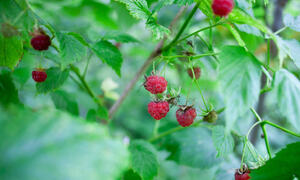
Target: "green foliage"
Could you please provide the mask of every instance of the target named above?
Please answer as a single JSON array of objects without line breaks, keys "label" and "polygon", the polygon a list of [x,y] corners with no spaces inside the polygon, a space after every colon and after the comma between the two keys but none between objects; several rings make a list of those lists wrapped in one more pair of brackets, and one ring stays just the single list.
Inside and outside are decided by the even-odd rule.
[{"label": "green foliage", "polygon": [[103,40],[96,42],[92,47],[92,48],[95,53],[102,61],[110,66],[117,74],[117,75],[121,76],[121,66],[123,61],[122,56],[122,55],[118,49],[118,48],[109,42],[104,40]]},{"label": "green foliage", "polygon": [[114,31],[110,32],[105,33],[105,34],[103,38],[107,40],[115,40],[116,42],[129,43],[135,43],[139,42],[138,40],[131,36],[127,34],[119,32],[112,32]]},{"label": "green foliage", "polygon": [[253,145],[249,140],[244,140],[244,147],[245,145],[244,154],[244,162],[249,165],[251,166],[249,167],[258,167],[264,164],[265,162],[265,161],[257,151],[255,147]]},{"label": "green foliage", "polygon": [[267,161],[265,165],[251,171],[251,179],[258,180],[263,180],[276,179],[280,178],[280,180],[290,180],[296,177],[300,179],[300,170],[299,163],[300,159],[299,155],[300,151],[300,142],[296,142],[288,145],[283,149],[277,153],[275,157]]},{"label": "green foliage", "polygon": [[140,140],[136,140],[132,142],[131,143],[129,147],[131,163],[132,169],[142,177],[142,179],[146,180],[150,180],[157,175],[158,171],[158,162],[155,148],[149,143],[145,141]]},{"label": "green foliage", "polygon": [[285,25],[286,26],[290,28],[295,31],[300,32],[300,16],[294,17],[292,15],[288,14],[287,13],[284,17],[283,21]]},{"label": "green foliage", "polygon": [[11,73],[10,73],[7,71],[2,71],[4,72],[0,72],[0,95],[1,93],[0,100],[0,104],[6,106],[7,104],[14,103],[19,103],[18,91],[15,86],[12,80]]},{"label": "green foliage", "polygon": [[4,66],[8,67],[13,70],[18,63],[21,59],[23,54],[23,44],[22,40],[19,36],[5,37],[4,36],[0,34],[0,66]]},{"label": "green foliage", "polygon": [[61,69],[57,67],[53,67],[51,68],[46,70],[47,75],[47,79],[43,82],[39,83],[36,84],[36,88],[38,93],[47,93],[55,90],[61,86],[63,85],[63,84],[67,79],[69,75],[69,71],[70,70],[66,69],[62,71],[61,70]]},{"label": "green foliage", "polygon": [[53,92],[50,94],[53,102],[55,105],[57,109],[59,109],[67,111],[74,115],[79,115],[79,112],[78,105],[74,96],[72,96],[66,92],[64,91],[58,90],[54,92]]},{"label": "green foliage", "polygon": [[220,69],[219,78],[221,85],[222,91],[225,99],[226,109],[225,111],[226,115],[226,126],[227,130],[231,129],[237,120],[238,117],[245,114],[256,102],[258,98],[260,90],[260,83],[261,70],[259,61],[250,53],[246,52],[244,48],[235,46],[226,46],[221,49],[220,60]]},{"label": "green foliage", "polygon": [[300,53],[299,55],[300,49],[300,42],[294,39],[290,39],[292,40],[284,40],[280,41],[281,43],[280,49],[281,47],[294,62],[297,67],[300,68]]},{"label": "green foliage", "polygon": [[224,127],[222,126],[214,126],[212,130],[212,138],[215,148],[216,146],[217,152],[218,152],[217,157],[222,157],[226,156],[232,152],[234,147],[234,142],[233,138],[231,134],[226,132]]},{"label": "green foliage", "polygon": [[110,138],[104,129],[98,126],[85,124],[83,120],[55,110],[40,110],[37,114],[29,110],[13,106],[5,110],[1,110],[0,125],[0,135],[5,138],[0,141],[0,148],[1,156],[0,165],[1,169],[0,174],[0,179],[7,179],[11,180],[22,179],[26,180],[39,179],[51,180],[56,179],[60,180],[71,179],[102,179],[113,180],[117,178],[128,165],[129,154],[126,148],[121,141]]}]

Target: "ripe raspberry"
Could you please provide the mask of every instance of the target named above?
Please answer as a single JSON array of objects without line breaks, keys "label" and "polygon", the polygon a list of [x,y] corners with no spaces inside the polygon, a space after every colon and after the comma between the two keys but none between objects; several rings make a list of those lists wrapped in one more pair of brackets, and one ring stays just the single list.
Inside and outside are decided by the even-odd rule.
[{"label": "ripe raspberry", "polygon": [[234,6],[234,1],[232,0],[213,0],[212,7],[212,9],[215,15],[222,17],[224,17],[228,15],[232,10]]},{"label": "ripe raspberry", "polygon": [[210,123],[215,123],[218,118],[218,116],[217,112],[213,110],[214,111],[210,111],[206,116],[204,116],[203,120]]},{"label": "ripe raspberry", "polygon": [[194,120],[197,115],[195,108],[189,107],[188,107],[184,109],[180,108],[176,111],[176,117],[178,122],[182,127],[186,127],[191,125],[192,124]]},{"label": "ripe raspberry", "polygon": [[193,80],[193,73],[194,70],[195,78],[195,79],[199,79],[199,78],[201,75],[201,69],[198,67],[193,67],[193,68],[193,72],[192,69],[190,67],[188,70],[188,74]]},{"label": "ripe raspberry", "polygon": [[37,31],[36,29],[34,33],[32,33],[33,37],[31,40],[31,44],[34,49],[37,50],[41,51],[43,50],[47,50],[50,45],[51,45],[51,41],[50,37],[46,34],[45,33],[42,29],[38,29]]},{"label": "ripe raspberry", "polygon": [[146,82],[144,84],[145,89],[149,91],[149,92],[153,94],[157,94],[161,93],[165,91],[167,86],[167,82],[164,77],[153,75],[152,76],[146,77]]},{"label": "ripe raspberry", "polygon": [[159,120],[165,117],[169,111],[169,103],[165,101],[161,101],[159,102],[150,102],[148,105],[148,111],[149,113],[154,119]]},{"label": "ripe raspberry", "polygon": [[250,178],[249,173],[250,175],[250,171],[248,170],[247,170],[244,172],[242,172],[238,169],[237,168],[235,175],[235,180],[249,180]]},{"label": "ripe raspberry", "polygon": [[37,69],[36,71],[32,71],[32,76],[33,80],[39,83],[39,82],[43,82],[45,81],[47,77],[47,73],[42,69]]}]

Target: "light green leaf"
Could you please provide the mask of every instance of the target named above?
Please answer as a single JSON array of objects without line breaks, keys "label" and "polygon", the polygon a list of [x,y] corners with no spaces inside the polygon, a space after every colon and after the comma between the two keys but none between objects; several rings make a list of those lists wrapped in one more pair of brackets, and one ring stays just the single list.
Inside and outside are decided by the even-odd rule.
[{"label": "light green leaf", "polygon": [[238,43],[239,45],[243,47],[247,50],[246,44],[245,43],[241,37],[239,33],[235,28],[228,24],[226,24],[223,26],[227,27],[234,37]]},{"label": "light green leaf", "polygon": [[291,144],[287,145],[287,147],[278,152],[275,157],[267,161],[265,165],[260,167],[257,169],[251,170],[250,177],[254,180],[267,180],[274,179],[287,180],[291,180],[295,178],[295,177],[300,178],[300,155],[299,157],[300,151],[300,142],[298,142]]},{"label": "light green leaf", "polygon": [[46,70],[47,75],[47,79],[43,82],[39,83],[36,84],[36,88],[38,93],[47,93],[55,90],[58,88],[65,82],[69,75],[69,71],[70,70],[66,69],[63,71],[60,70],[60,68],[54,67],[51,68]]},{"label": "light green leaf", "polygon": [[278,104],[280,113],[287,118],[287,120],[291,123],[293,127],[299,131],[300,131],[300,110],[299,112],[300,107],[300,103],[298,100],[300,97],[300,81],[292,74],[286,70],[282,69],[275,73],[275,77],[273,83],[273,89],[272,94],[274,94],[277,99],[276,100],[276,104]]},{"label": "light green leaf", "polygon": [[300,68],[300,53],[299,55],[300,49],[300,42],[294,39],[288,40],[286,40],[280,39],[279,49],[280,47],[294,62],[297,67]]},{"label": "light green leaf", "polygon": [[156,22],[155,22],[154,18],[150,18],[150,20],[149,18],[146,24],[146,27],[151,30],[153,37],[158,40],[158,39],[162,39],[164,36],[165,35],[169,35],[170,32],[169,29],[161,25]]},{"label": "light green leaf", "polygon": [[234,142],[233,138],[230,133],[225,132],[225,128],[222,126],[214,126],[212,130],[212,137],[214,145],[218,152],[217,157],[224,157],[233,151],[234,146]]},{"label": "light green leaf", "polygon": [[116,42],[129,43],[134,43],[139,42],[139,41],[130,35],[124,33],[118,32],[111,32],[113,31],[105,33],[104,37],[102,38],[109,40],[115,40]]},{"label": "light green leaf", "polygon": [[245,24],[235,24],[235,25],[238,29],[240,31],[245,32],[245,33],[254,35],[259,37],[263,37],[262,33],[255,27]]},{"label": "light green leaf", "polygon": [[256,149],[249,140],[244,139],[245,150],[244,151],[244,162],[251,167],[254,168],[261,166],[265,163],[265,161],[257,151]]},{"label": "light green leaf", "polygon": [[138,19],[142,19],[146,20],[151,14],[151,12],[149,10],[146,0],[116,0],[118,1],[125,4],[127,8],[132,16]]},{"label": "light green leaf", "polygon": [[0,179],[15,180],[21,179],[26,180],[42,179],[45,180],[80,180],[84,179],[95,180],[103,179],[108,180],[116,180],[128,166],[129,162],[129,154],[126,146],[119,140],[110,138],[105,129],[95,124],[86,124],[83,119],[71,116],[62,112],[50,109],[41,110],[36,112],[18,107],[11,107],[5,110],[0,109],[0,136],[3,137],[0,142]]},{"label": "light green leaf", "polygon": [[286,26],[290,28],[295,31],[300,32],[300,16],[294,17],[292,15],[288,14],[287,13],[284,17],[283,21],[285,25]]},{"label": "light green leaf", "polygon": [[145,141],[140,140],[136,140],[131,143],[129,149],[132,169],[141,176],[143,180],[151,180],[157,175],[158,171],[158,162],[155,148],[149,143]]},{"label": "light green leaf", "polygon": [[260,90],[260,82],[261,70],[259,61],[250,53],[246,52],[244,48],[236,46],[226,46],[221,49],[220,57],[220,68],[219,79],[221,87],[225,101],[226,107],[226,127],[228,131],[232,128],[238,117],[244,115],[256,102],[258,98]]},{"label": "light green leaf", "polygon": [[0,66],[3,66],[8,67],[13,70],[18,63],[21,59],[23,54],[23,43],[21,37],[17,36],[7,37],[7,38],[3,36],[0,33]]},{"label": "light green leaf", "polygon": [[65,34],[70,35],[77,39],[80,43],[88,47],[89,47],[89,45],[85,39],[79,34],[74,32],[69,32]]},{"label": "light green leaf", "polygon": [[118,49],[118,48],[114,46],[114,45],[107,41],[102,40],[97,42],[93,45],[92,49],[95,53],[103,62],[107,64],[120,76],[121,76],[121,66],[123,61],[122,56],[122,55]]},{"label": "light green leaf", "polygon": [[60,63],[61,63],[63,67],[65,67],[70,64],[80,61],[85,55],[86,57],[86,49],[85,44],[82,44],[81,40],[78,40],[79,36],[79,35],[74,36],[74,33],[66,33],[58,32],[57,35],[58,40],[60,45],[60,54],[62,59]]},{"label": "light green leaf", "polygon": [[57,109],[64,110],[69,112],[74,115],[78,115],[79,113],[78,105],[75,98],[74,97],[69,95],[70,94],[64,91],[58,90],[56,91],[51,93],[51,97],[53,102]]}]

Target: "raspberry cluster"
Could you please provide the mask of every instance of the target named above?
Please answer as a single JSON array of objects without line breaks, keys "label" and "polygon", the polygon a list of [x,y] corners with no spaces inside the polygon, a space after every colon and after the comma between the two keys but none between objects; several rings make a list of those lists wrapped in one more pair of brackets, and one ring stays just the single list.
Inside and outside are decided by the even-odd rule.
[{"label": "raspberry cluster", "polygon": [[178,122],[182,127],[186,127],[191,125],[196,117],[197,115],[195,108],[191,107],[186,107],[182,108],[179,108],[176,112],[176,117]]},{"label": "raspberry cluster", "polygon": [[164,77],[159,76],[155,75],[151,75],[153,76],[146,77],[146,82],[144,84],[145,89],[149,91],[150,93],[155,94],[163,93],[166,89],[167,88],[167,84],[168,84]]},{"label": "raspberry cluster", "polygon": [[159,102],[150,102],[148,105],[148,111],[149,113],[154,119],[159,120],[165,117],[169,111],[169,103],[166,101],[161,101]]}]

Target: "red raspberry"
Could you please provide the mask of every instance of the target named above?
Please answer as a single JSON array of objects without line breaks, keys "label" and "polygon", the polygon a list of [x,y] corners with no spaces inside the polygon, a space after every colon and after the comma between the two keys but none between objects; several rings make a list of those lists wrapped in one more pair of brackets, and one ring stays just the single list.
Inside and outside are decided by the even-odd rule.
[{"label": "red raspberry", "polygon": [[169,103],[165,101],[161,101],[159,102],[150,102],[148,105],[148,111],[149,113],[154,119],[159,120],[165,117],[169,111]]},{"label": "red raspberry", "polygon": [[37,50],[41,51],[43,50],[47,50],[50,45],[51,45],[51,41],[50,37],[46,34],[45,33],[42,29],[38,29],[37,31],[36,29],[34,33],[32,33],[33,37],[31,40],[31,44],[34,49]]},{"label": "red raspberry", "polygon": [[39,83],[39,82],[43,82],[45,81],[47,77],[47,73],[43,70],[41,69],[37,69],[36,71],[32,71],[32,76],[33,80]]},{"label": "red raspberry", "polygon": [[249,180],[250,178],[249,173],[250,175],[250,171],[249,170],[243,173],[241,173],[238,169],[235,174],[235,180]]},{"label": "red raspberry", "polygon": [[145,89],[149,91],[149,92],[153,94],[157,94],[161,93],[165,91],[168,83],[167,82],[164,77],[153,75],[152,76],[146,77],[146,82],[144,84]]},{"label": "red raspberry", "polygon": [[180,108],[176,111],[176,117],[178,122],[182,127],[186,127],[191,125],[192,124],[194,120],[197,115],[195,108],[189,107],[188,107],[184,109]]},{"label": "red raspberry", "polygon": [[193,67],[193,71],[192,72],[192,68],[189,68],[188,70],[188,74],[193,80],[193,73],[194,70],[195,78],[195,79],[199,79],[199,78],[201,75],[201,69],[198,67]]},{"label": "red raspberry", "polygon": [[228,15],[232,10],[234,6],[234,1],[232,0],[213,0],[212,7],[212,9],[215,15],[222,17],[224,17]]}]

